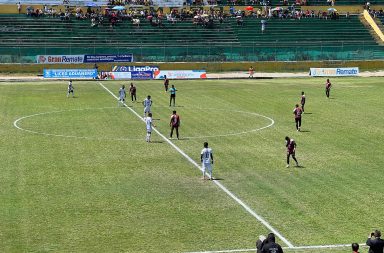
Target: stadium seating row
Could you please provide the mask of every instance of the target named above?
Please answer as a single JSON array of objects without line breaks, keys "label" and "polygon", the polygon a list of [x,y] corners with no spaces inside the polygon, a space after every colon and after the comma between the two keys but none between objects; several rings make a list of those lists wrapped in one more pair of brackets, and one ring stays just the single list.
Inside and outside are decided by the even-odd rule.
[{"label": "stadium seating row", "polygon": [[136,56],[146,60],[151,60],[168,58],[172,60],[185,61],[209,56],[213,59],[230,60],[245,60],[249,59],[264,60],[281,60],[337,59],[384,58],[384,49],[374,39],[367,28],[360,21],[358,16],[342,17],[336,20],[312,18],[304,18],[300,20],[284,19],[286,20],[273,19],[267,20],[265,33],[261,32],[261,19],[253,18],[244,19],[243,25],[238,25],[235,19],[227,19],[220,25],[216,20],[212,29],[202,27],[194,24],[189,20],[173,24],[165,23],[163,27],[153,27],[147,20],[143,20],[138,28],[128,21],[123,21],[113,28],[107,24],[97,27],[91,27],[89,20],[76,20],[62,21],[56,18],[28,18],[22,15],[0,15],[0,38],[2,45],[1,54],[23,55],[52,54],[116,53],[116,51],[136,51]]}]

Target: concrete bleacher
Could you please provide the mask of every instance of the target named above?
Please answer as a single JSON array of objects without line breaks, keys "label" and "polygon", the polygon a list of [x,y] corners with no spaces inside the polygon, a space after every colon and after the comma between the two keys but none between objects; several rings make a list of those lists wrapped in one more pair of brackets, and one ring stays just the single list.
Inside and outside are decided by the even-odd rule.
[{"label": "concrete bleacher", "polygon": [[359,20],[357,16],[335,20],[322,20],[315,18],[296,20],[284,20],[272,19],[268,21],[266,31],[262,34],[260,19],[253,18],[245,19],[243,26],[239,26],[234,19],[229,19],[220,25],[216,22],[214,28],[210,29],[195,25],[190,21],[179,22],[172,24],[164,21],[164,27],[152,27],[147,20],[143,20],[138,28],[128,21],[123,21],[112,29],[108,24],[98,27],[91,27],[89,20],[78,20],[62,21],[56,18],[28,18],[23,15],[0,15],[0,39],[1,43],[0,54],[9,54],[34,56],[40,54],[70,54],[125,53],[134,52],[145,60],[162,60],[165,56],[169,60],[186,61],[190,59],[202,59],[226,60],[300,60],[319,59],[336,57],[348,60],[355,59],[384,59],[384,47],[379,45]]}]

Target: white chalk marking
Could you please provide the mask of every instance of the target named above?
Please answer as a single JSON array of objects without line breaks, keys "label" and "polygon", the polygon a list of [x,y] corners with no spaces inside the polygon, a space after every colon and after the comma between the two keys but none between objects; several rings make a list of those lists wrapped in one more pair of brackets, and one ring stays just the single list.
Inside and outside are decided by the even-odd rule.
[{"label": "white chalk marking", "polygon": [[[293,244],[274,228],[262,217],[255,212],[246,204],[242,200],[236,196],[217,180],[213,180],[213,182],[229,196],[245,209],[246,211],[259,221],[267,228],[272,232],[290,248],[294,247]],[[183,156],[191,163],[197,168],[201,171],[203,171],[202,167],[200,166],[190,157],[182,150],[161,133],[155,128],[153,128],[154,132],[155,132],[170,145]],[[100,82],[99,81],[100,86],[102,87],[109,93],[118,101],[118,97]],[[126,106],[127,109],[137,116],[140,120],[144,122],[144,119],[135,111],[131,107]]]},{"label": "white chalk marking", "polygon": [[[340,248],[344,248],[351,247],[351,245],[352,243],[349,244],[343,244],[327,245],[323,245],[303,246],[283,247],[282,246],[283,249],[288,251],[292,250],[296,250],[315,249],[323,249]],[[203,251],[187,252],[183,252],[186,253],[224,253],[243,252],[256,252],[257,249],[255,248],[251,249],[235,249],[227,250],[207,251]],[[368,247],[364,244],[366,243],[360,243],[360,248],[362,248]]]},{"label": "white chalk marking", "polygon": [[[18,129],[30,133],[48,136],[67,138],[83,139],[92,140],[119,140],[123,141],[136,140],[140,140],[143,138],[108,138],[90,137],[71,135],[55,134],[37,131],[20,127],[18,124],[23,120],[29,118],[42,115],[58,113],[74,111],[92,110],[113,109],[121,109],[118,107],[105,107],[101,108],[89,108],[66,110],[38,113],[26,116],[19,118],[14,121],[14,126]],[[211,110],[215,110],[230,111],[238,113],[242,113],[265,118],[271,121],[269,125],[262,127],[233,133],[223,134],[204,136],[185,136],[184,139],[198,139],[220,137],[227,137],[232,136],[241,135],[262,130],[263,129],[268,128],[274,125],[274,120],[266,116],[259,114],[251,112],[239,111],[233,110],[215,109],[211,108]],[[203,108],[198,108],[201,109]]]},{"label": "white chalk marking", "polygon": [[119,140],[123,141],[134,140],[142,140],[142,138],[105,138],[89,137],[81,136],[69,135],[55,134],[36,131],[20,127],[18,124],[23,120],[29,118],[37,116],[45,115],[50,114],[66,112],[75,111],[94,110],[115,109],[119,109],[115,107],[103,107],[101,108],[87,108],[79,109],[67,110],[55,111],[39,113],[34,114],[21,117],[15,120],[13,124],[17,129],[34,134],[49,136],[67,138],[85,139],[90,140]]}]

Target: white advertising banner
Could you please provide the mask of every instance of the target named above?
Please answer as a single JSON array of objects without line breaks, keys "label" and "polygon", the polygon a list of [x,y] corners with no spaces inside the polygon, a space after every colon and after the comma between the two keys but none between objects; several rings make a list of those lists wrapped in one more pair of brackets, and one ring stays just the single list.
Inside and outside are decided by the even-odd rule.
[{"label": "white advertising banner", "polygon": [[347,68],[310,68],[310,75],[313,76],[357,76],[359,73],[359,68],[357,67],[351,67]]},{"label": "white advertising banner", "polygon": [[37,55],[36,58],[37,63],[40,64],[66,64],[83,63],[84,61],[84,55]]},{"label": "white advertising banner", "polygon": [[207,78],[206,75],[206,71],[204,70],[161,70],[159,71],[155,71],[154,74],[154,79],[164,79],[164,75],[165,76],[169,79],[203,79]]}]

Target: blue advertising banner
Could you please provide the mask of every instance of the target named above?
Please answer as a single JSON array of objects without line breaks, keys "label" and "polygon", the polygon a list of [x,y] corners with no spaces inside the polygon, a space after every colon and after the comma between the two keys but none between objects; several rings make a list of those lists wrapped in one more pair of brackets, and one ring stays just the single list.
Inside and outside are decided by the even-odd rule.
[{"label": "blue advertising banner", "polygon": [[96,55],[84,55],[84,63],[92,63],[111,62],[133,62],[133,54],[121,54],[117,55],[103,54],[100,54]]},{"label": "blue advertising banner", "polygon": [[77,78],[75,79],[81,78],[88,79],[92,79],[97,77],[97,73],[96,69],[44,69],[43,74],[44,78]]},{"label": "blue advertising banner", "polygon": [[150,71],[155,72],[159,71],[159,67],[157,66],[113,66],[112,71],[115,72],[124,72],[141,71]]},{"label": "blue advertising banner", "polygon": [[153,79],[153,72],[151,71],[132,71],[131,74],[131,79],[140,80],[144,80]]}]

